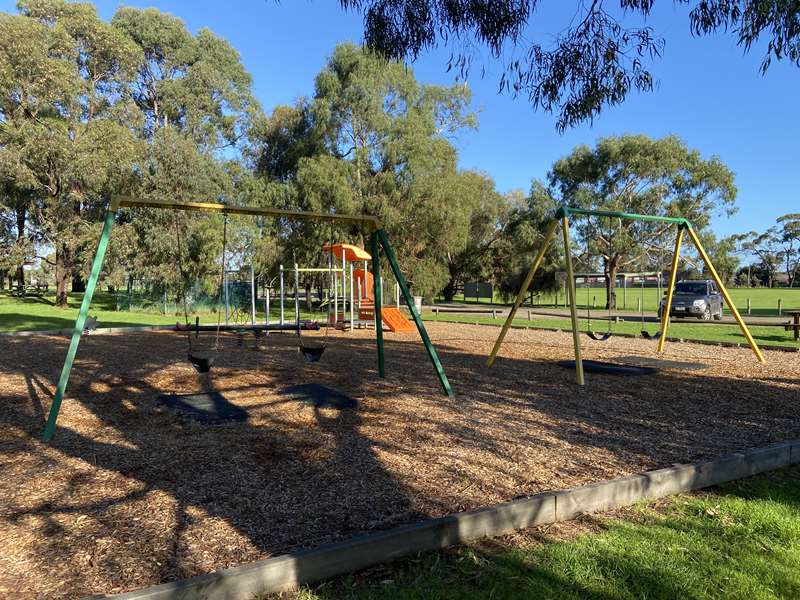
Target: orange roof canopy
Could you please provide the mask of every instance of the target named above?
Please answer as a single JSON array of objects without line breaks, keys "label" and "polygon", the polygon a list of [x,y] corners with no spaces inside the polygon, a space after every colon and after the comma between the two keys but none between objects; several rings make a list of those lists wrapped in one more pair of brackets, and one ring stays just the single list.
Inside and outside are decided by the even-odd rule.
[{"label": "orange roof canopy", "polygon": [[338,244],[326,244],[323,246],[323,250],[331,253],[340,260],[344,252],[345,260],[350,262],[367,260],[371,260],[371,255],[362,248],[353,245],[340,243]]}]

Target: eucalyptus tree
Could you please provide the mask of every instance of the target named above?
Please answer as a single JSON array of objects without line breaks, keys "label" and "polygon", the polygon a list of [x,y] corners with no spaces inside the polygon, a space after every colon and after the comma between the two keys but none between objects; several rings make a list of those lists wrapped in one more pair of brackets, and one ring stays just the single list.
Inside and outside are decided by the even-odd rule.
[{"label": "eucalyptus tree", "polygon": [[[368,47],[393,60],[415,59],[426,50],[442,45],[452,50],[447,69],[454,68],[466,75],[474,59],[484,49],[503,66],[499,89],[527,97],[532,107],[557,114],[557,128],[562,130],[597,116],[604,107],[622,103],[631,91],[652,91],[657,80],[650,67],[663,53],[667,39],[656,31],[650,19],[656,4],[655,0],[599,0],[555,3],[554,26],[550,31],[539,26],[536,18],[544,9],[540,0],[486,0],[463,2],[447,0],[338,0],[341,7],[361,13],[364,18],[364,38]],[[694,36],[725,34],[733,36],[736,44],[746,52],[754,46],[765,48],[760,70],[765,73],[773,60],[786,60],[800,66],[800,2],[784,0],[676,0],[673,4],[688,6],[687,26]]]},{"label": "eucalyptus tree", "polygon": [[800,274],[800,213],[792,213],[781,216],[777,220],[782,248],[783,261],[789,287],[793,287],[797,281]]},{"label": "eucalyptus tree", "polygon": [[494,181],[485,174],[467,170],[459,175],[456,192],[463,207],[455,215],[456,219],[452,224],[453,232],[445,241],[445,251],[448,280],[442,291],[445,301],[452,301],[455,294],[463,290],[464,284],[471,281],[492,280],[506,236],[506,229],[511,212],[511,206],[506,197],[497,192]]},{"label": "eucalyptus tree", "polygon": [[261,115],[261,107],[252,94],[252,78],[245,69],[238,53],[229,43],[204,27],[193,36],[181,19],[153,8],[141,9],[122,6],[111,19],[112,28],[123,33],[136,44],[143,56],[136,69],[136,75],[132,85],[132,98],[144,117],[142,129],[145,138],[151,140],[158,129],[171,127],[180,131],[194,141],[200,151],[212,152],[246,143],[250,130]]},{"label": "eucalyptus tree", "polygon": [[[236,182],[241,179],[241,169],[235,164],[247,150],[253,128],[264,119],[260,107],[252,92],[252,79],[245,69],[238,53],[228,42],[203,28],[193,36],[182,20],[153,8],[143,9],[124,7],[118,10],[111,21],[113,27],[133,40],[143,55],[131,84],[131,96],[143,117],[138,133],[148,145],[135,193],[164,201],[180,200],[233,201],[237,199]],[[189,213],[178,215],[141,210],[135,211],[139,254],[136,272],[157,284],[174,286],[179,278],[183,287],[199,283],[208,291],[219,282],[213,274],[219,270],[223,222],[219,217]],[[241,239],[251,239],[252,222],[242,219],[231,219],[228,225],[230,249],[238,248]],[[176,252],[183,253],[184,273],[178,274],[175,269]],[[185,248],[175,250],[176,234]]]},{"label": "eucalyptus tree", "polygon": [[[463,128],[475,126],[475,116],[467,110],[471,95],[465,85],[439,86],[419,84],[411,70],[396,62],[389,62],[349,43],[337,46],[324,69],[316,76],[314,98],[294,108],[274,112],[261,155],[263,172],[287,175],[295,190],[284,198],[297,208],[373,214],[381,218],[391,234],[417,292],[432,295],[448,282],[447,252],[453,238],[462,237],[469,224],[468,203],[459,201],[462,190],[472,179],[462,177],[457,168],[457,153],[449,139]],[[365,243],[360,231],[298,224],[288,229],[287,244],[310,260],[319,259],[319,248],[326,239],[347,237]]]},{"label": "eucalyptus tree", "polygon": [[[506,195],[509,214],[503,237],[499,241],[496,261],[494,267],[494,279],[501,295],[508,299],[516,296],[539,250],[544,242],[545,228],[557,208],[557,201],[543,182],[534,180],[527,196],[519,189]],[[531,294],[557,290],[558,286],[555,273],[562,268],[561,244],[551,243],[548,248],[541,267],[537,271],[530,287]]]},{"label": "eucalyptus tree", "polygon": [[739,251],[743,253],[749,254],[758,260],[760,268],[766,276],[765,286],[772,288],[775,282],[780,268],[782,257],[782,250],[779,232],[776,227],[772,227],[762,232],[752,231],[735,236]]},{"label": "eucalyptus tree", "polygon": [[0,169],[11,186],[33,190],[36,200],[29,212],[34,213],[45,243],[55,248],[56,303],[61,306],[66,305],[68,284],[80,266],[80,253],[92,231],[86,225],[100,210],[108,195],[130,179],[140,149],[131,128],[138,112],[126,90],[142,58],[140,51],[129,38],[100,19],[92,5],[58,0],[31,0],[19,2],[20,15],[0,14],[0,104]]},{"label": "eucalyptus tree", "polygon": [[[600,138],[594,148],[580,146],[554,164],[548,176],[549,192],[563,204],[585,208],[687,218],[700,230],[705,228],[714,214],[732,214],[737,191],[734,183],[734,173],[717,157],[704,159],[698,151],[690,149],[675,135],[653,140],[643,135]],[[675,225],[647,221],[594,217],[574,220],[578,243],[582,243],[588,252],[601,257],[608,295],[608,308],[616,308],[615,282],[618,271],[663,254],[670,256],[672,250],[670,241]]]}]

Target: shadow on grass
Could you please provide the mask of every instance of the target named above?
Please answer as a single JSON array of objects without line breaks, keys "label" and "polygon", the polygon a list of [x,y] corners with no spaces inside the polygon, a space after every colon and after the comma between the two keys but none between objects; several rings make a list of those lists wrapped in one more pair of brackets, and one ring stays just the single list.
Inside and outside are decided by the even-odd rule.
[{"label": "shadow on grass", "polygon": [[800,467],[792,468],[725,485],[719,491],[662,501],[657,510],[643,508],[628,513],[628,520],[593,517],[593,532],[559,538],[531,531],[526,537],[483,542],[442,552],[431,553],[328,582],[303,594],[308,600],[407,598],[556,598],[581,599],[652,598],[659,599],[736,597],[792,598],[800,596],[800,529],[795,525],[800,514]]}]

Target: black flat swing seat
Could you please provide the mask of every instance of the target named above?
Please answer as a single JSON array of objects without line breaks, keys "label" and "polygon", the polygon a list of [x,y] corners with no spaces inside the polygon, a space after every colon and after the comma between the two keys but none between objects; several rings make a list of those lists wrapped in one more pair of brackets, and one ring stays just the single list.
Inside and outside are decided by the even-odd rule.
[{"label": "black flat swing seat", "polygon": [[654,334],[650,334],[647,330],[643,330],[640,332],[642,337],[649,340],[659,340],[661,336],[661,332],[660,331]]},{"label": "black flat swing seat", "polygon": [[187,356],[188,360],[199,373],[209,373],[214,362],[214,357],[215,356],[198,352],[189,352]]},{"label": "black flat swing seat", "polygon": [[314,362],[318,362],[321,358],[325,350],[325,346],[308,345],[302,344],[299,349],[303,355],[306,361],[310,363]]},{"label": "black flat swing seat", "polygon": [[609,331],[603,333],[599,333],[590,330],[586,332],[587,336],[596,341],[606,341],[613,336],[613,332]]}]

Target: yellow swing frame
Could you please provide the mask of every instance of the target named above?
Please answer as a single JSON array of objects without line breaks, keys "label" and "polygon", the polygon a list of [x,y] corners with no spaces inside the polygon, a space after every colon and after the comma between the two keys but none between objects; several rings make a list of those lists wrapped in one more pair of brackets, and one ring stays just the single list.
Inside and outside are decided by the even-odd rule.
[{"label": "yellow swing frame", "polygon": [[[520,306],[526,296],[534,275],[541,265],[545,254],[555,235],[557,227],[561,224],[564,247],[576,372],[576,381],[581,386],[585,384],[580,336],[577,311],[576,290],[572,260],[569,227],[569,216],[574,215],[583,215],[635,220],[663,222],[675,224],[677,228],[675,247],[671,263],[669,285],[667,289],[666,306],[671,308],[684,232],[690,237],[710,274],[720,290],[729,309],[758,361],[765,364],[764,356],[734,304],[729,294],[690,221],[683,218],[646,215],[613,211],[591,210],[567,207],[560,207],[545,229],[544,240],[518,293],[513,306],[489,355],[487,366],[491,367],[496,360],[499,350]],[[659,354],[664,351],[670,320],[670,310],[664,310],[662,314],[658,350]]]}]

